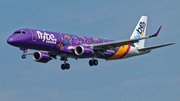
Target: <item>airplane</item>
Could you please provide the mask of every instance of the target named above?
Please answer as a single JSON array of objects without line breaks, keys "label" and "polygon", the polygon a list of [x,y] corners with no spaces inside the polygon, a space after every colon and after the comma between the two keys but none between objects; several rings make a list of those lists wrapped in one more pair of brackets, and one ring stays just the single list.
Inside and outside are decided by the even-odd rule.
[{"label": "airplane", "polygon": [[[146,34],[147,20],[147,16],[142,16],[139,21],[132,34],[130,38],[125,40],[116,41],[104,39],[88,37],[68,34],[51,32],[42,30],[28,29],[21,29],[17,30],[7,39],[7,43],[13,46],[19,47],[23,52],[22,56],[22,59],[26,59],[27,55],[32,55],[33,60],[37,62],[44,63],[46,63],[54,58],[55,59],[57,59],[57,56],[60,56],[60,60],[64,62],[61,66],[61,70],[70,69],[70,64],[65,62],[68,62],[68,58],[80,59],[91,58],[89,62],[90,67],[91,66],[97,66],[99,61],[95,58],[108,60],[106,61],[113,60],[122,59],[149,53],[151,50],[162,47],[175,44],[176,43],[171,43],[160,45],[148,47],[144,47],[145,42],[145,38],[146,39],[158,36],[159,33],[162,27],[162,25],[155,34],[149,36],[145,36]],[[37,50],[37,51],[33,53],[29,53],[29,49]]]}]

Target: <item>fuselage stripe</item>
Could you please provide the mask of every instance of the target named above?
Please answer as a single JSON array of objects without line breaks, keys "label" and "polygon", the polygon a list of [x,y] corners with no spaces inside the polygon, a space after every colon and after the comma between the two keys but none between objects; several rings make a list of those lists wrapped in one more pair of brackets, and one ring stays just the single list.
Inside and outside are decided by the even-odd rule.
[{"label": "fuselage stripe", "polygon": [[123,57],[128,53],[130,49],[130,45],[123,45],[125,46],[121,46],[117,52],[111,57],[108,59],[105,60],[109,61],[107,60],[112,60],[119,59]]},{"label": "fuselage stripe", "polygon": [[127,51],[119,58],[123,58],[129,51],[131,46],[128,44],[128,46]]}]

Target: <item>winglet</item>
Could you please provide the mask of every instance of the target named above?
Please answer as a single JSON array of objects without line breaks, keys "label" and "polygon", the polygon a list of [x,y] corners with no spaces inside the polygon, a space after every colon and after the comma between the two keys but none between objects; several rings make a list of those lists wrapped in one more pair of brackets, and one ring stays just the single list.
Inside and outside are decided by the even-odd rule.
[{"label": "winglet", "polygon": [[150,37],[154,37],[158,36],[159,33],[162,27],[161,25],[157,32],[153,35],[149,36]]}]

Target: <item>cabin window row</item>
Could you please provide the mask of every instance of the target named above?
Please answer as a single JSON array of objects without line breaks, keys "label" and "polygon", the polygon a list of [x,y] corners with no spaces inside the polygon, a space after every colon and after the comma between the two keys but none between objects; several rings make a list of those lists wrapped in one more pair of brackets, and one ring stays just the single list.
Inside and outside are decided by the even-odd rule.
[{"label": "cabin window row", "polygon": [[[59,38],[58,36],[57,35],[58,40],[60,38],[60,39],[65,40],[75,41],[79,42],[77,41],[81,42],[88,43],[86,42],[91,43],[91,41],[84,40],[82,40],[78,39],[80,40],[77,39],[65,37],[60,36]],[[102,42],[100,42],[93,42],[93,44],[98,44]]]}]

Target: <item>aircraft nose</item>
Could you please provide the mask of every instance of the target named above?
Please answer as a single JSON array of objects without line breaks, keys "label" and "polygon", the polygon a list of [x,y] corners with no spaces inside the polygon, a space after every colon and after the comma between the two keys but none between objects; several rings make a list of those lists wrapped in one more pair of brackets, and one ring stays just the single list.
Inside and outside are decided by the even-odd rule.
[{"label": "aircraft nose", "polygon": [[7,40],[7,43],[12,45],[15,41],[13,37],[9,37]]}]

